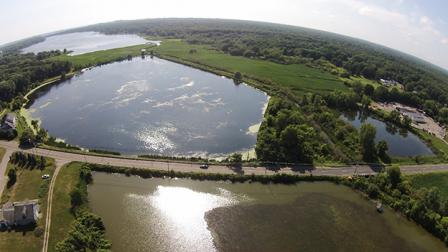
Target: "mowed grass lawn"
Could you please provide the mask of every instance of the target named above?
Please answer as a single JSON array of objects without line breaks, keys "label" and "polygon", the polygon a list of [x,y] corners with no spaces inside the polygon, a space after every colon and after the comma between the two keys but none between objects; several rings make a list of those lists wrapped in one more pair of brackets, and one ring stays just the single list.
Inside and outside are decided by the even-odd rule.
[{"label": "mowed grass lawn", "polygon": [[72,56],[66,55],[61,55],[53,57],[49,60],[62,61],[68,61],[72,63],[75,67],[79,68],[83,68],[95,65],[108,63],[111,62],[126,58],[129,55],[133,56],[137,56],[141,55],[141,49],[145,49],[149,50],[156,46],[151,44],[141,44],[143,45],[138,45],[120,48],[107,50],[103,50],[84,54]]},{"label": "mowed grass lawn", "polygon": [[74,220],[74,216],[70,213],[71,205],[70,193],[74,188],[79,179],[79,175],[80,171],[81,163],[70,163],[61,168],[58,175],[55,185],[53,194],[53,198],[51,222],[50,234],[48,247],[49,251],[55,251],[55,247],[58,242],[66,238],[68,231],[70,230],[71,224]]},{"label": "mowed grass lawn", "polygon": [[[164,40],[161,45],[153,49],[157,53],[163,56],[169,56],[179,58],[188,61],[231,72],[240,72],[244,75],[271,82],[287,88],[296,93],[314,92],[323,93],[339,90],[344,91],[348,89],[338,77],[322,70],[312,68],[302,64],[291,64],[289,65],[279,64],[264,60],[253,59],[225,54],[205,45],[195,45],[189,44],[180,40]],[[193,49],[197,51],[193,53],[189,51]]]},{"label": "mowed grass lawn", "polygon": [[[38,221],[37,226],[34,230],[22,231],[0,232],[0,251],[41,251],[43,243],[43,233],[39,236],[34,235],[37,229],[44,229],[45,223],[45,216],[47,204],[47,196],[49,180],[42,180],[41,176],[44,174],[53,174],[55,168],[53,159],[47,159],[47,164],[44,170],[35,169],[17,168],[17,180],[15,184],[9,188],[5,188],[1,200],[2,203],[36,199],[39,199],[40,213],[41,217]],[[11,169],[14,165],[9,163],[7,169]]]},{"label": "mowed grass lawn", "polygon": [[448,200],[448,172],[443,172],[439,173],[436,173],[420,174],[408,176],[411,181],[413,186],[417,188],[427,187],[426,188],[436,187],[440,190],[441,196],[443,199]]}]

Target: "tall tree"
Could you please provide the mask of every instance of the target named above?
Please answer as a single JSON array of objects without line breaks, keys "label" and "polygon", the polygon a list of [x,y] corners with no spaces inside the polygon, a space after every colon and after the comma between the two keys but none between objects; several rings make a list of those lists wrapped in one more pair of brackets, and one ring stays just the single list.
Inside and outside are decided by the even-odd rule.
[{"label": "tall tree", "polygon": [[362,156],[364,161],[374,161],[376,158],[376,149],[374,140],[375,140],[376,135],[376,131],[375,127],[370,124],[365,124],[361,126],[360,135],[360,140],[361,150]]}]

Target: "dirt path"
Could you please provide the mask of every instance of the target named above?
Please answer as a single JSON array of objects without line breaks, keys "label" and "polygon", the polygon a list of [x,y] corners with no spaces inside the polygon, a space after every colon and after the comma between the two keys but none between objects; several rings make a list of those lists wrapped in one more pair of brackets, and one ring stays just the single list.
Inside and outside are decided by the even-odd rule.
[{"label": "dirt path", "polygon": [[9,161],[10,157],[14,151],[15,150],[13,150],[6,148],[6,151],[4,155],[2,160],[0,160],[0,198],[2,194],[5,186],[6,186],[7,180],[8,180],[6,174],[7,165]]},{"label": "dirt path", "polygon": [[47,202],[46,220],[45,223],[44,240],[43,245],[42,252],[47,252],[48,250],[48,246],[50,231],[51,224],[52,206],[52,202],[54,187],[57,177],[58,174],[61,168],[67,163],[66,161],[56,160],[56,168],[51,179],[51,181],[49,187]]}]

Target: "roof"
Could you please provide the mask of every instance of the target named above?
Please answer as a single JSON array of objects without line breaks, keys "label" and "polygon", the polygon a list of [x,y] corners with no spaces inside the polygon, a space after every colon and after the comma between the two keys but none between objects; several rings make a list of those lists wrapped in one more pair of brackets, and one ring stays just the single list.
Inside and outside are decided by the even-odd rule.
[{"label": "roof", "polygon": [[36,221],[37,217],[37,213],[39,208],[38,204],[38,200],[26,200],[28,201],[16,202],[12,202],[14,203],[9,202],[4,204],[1,208],[0,215],[0,220],[5,220],[10,223],[25,224],[34,221]]},{"label": "roof", "polygon": [[5,118],[6,121],[8,121],[12,122],[16,120],[16,118],[15,114],[11,113],[8,113]]}]

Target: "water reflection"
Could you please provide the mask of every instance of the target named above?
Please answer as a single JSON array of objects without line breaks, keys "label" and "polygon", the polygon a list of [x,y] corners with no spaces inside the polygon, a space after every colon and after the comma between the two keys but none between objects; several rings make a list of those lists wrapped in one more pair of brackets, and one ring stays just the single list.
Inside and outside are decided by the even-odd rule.
[{"label": "water reflection", "polygon": [[429,155],[433,155],[431,149],[417,136],[407,130],[403,128],[400,128],[390,123],[380,121],[371,117],[368,113],[360,112],[348,112],[344,114],[340,117],[345,120],[355,127],[355,128],[360,129],[362,125],[367,123],[371,124],[376,128],[377,132],[375,141],[385,140],[388,144],[389,150],[389,154],[395,156],[404,156]]},{"label": "water reflection", "polygon": [[70,55],[77,55],[101,50],[105,50],[148,43],[148,41],[136,35],[130,34],[123,34],[107,35],[96,32],[79,32],[73,33],[52,36],[48,37],[42,42],[35,44],[23,49],[23,52],[27,53],[31,52],[36,53],[44,51],[57,50],[61,50],[66,49],[70,52],[71,51]]},{"label": "water reflection", "polygon": [[158,219],[157,232],[164,235],[164,242],[167,246],[185,251],[214,251],[213,239],[207,227],[207,224],[204,218],[206,212],[218,207],[229,206],[238,203],[237,198],[229,191],[220,188],[220,195],[195,191],[188,188],[180,187],[158,186],[152,195],[146,195],[128,194],[133,206],[144,204],[143,211],[140,216],[149,216],[150,211]]},{"label": "water reflection", "polygon": [[251,127],[261,122],[268,97],[263,93],[243,84],[236,86],[230,80],[208,73],[160,59],[138,58],[129,61],[119,62],[94,68],[70,80],[51,87],[44,95],[36,95],[36,99],[30,107],[30,114],[33,118],[41,119],[42,125],[51,135],[61,139],[65,139],[67,143],[93,149],[104,149],[129,154],[198,155],[209,155],[209,157],[247,150],[253,147],[256,141],[256,132],[247,133]]},{"label": "water reflection", "polygon": [[380,216],[375,209],[375,205],[347,187],[323,182],[305,183],[290,185],[247,183],[234,184],[208,181],[194,181],[186,179],[142,179],[137,177],[102,173],[94,173],[94,183],[88,187],[89,207],[104,220],[107,238],[112,241],[112,251],[310,251],[443,251],[445,248],[443,243],[418,226],[399,215],[394,214],[388,209]]}]

